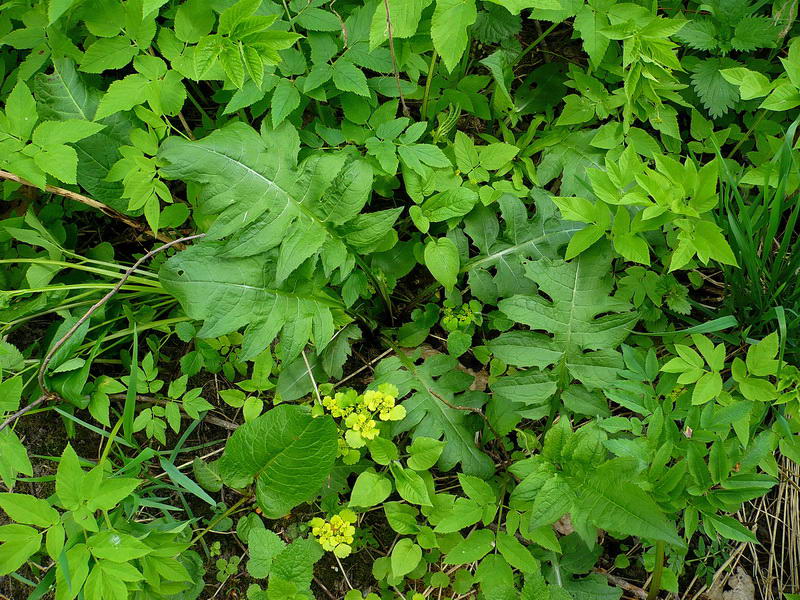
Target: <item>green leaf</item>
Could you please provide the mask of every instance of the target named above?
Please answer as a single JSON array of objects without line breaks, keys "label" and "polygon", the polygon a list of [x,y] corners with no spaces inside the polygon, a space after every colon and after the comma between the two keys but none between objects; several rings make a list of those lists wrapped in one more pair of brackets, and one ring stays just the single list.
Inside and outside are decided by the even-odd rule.
[{"label": "green leaf", "polygon": [[58,522],[60,518],[59,513],[45,500],[33,497],[26,494],[14,493],[0,493],[0,506],[6,513],[10,519],[18,523],[26,524],[44,528],[51,526]]},{"label": "green leaf", "polygon": [[91,536],[87,541],[87,545],[90,551],[95,558],[108,560],[114,562],[121,563],[125,563],[135,559],[143,557],[152,552],[150,547],[138,539],[132,536],[121,532],[110,530],[106,530]]},{"label": "green leaf", "polygon": [[245,477],[256,479],[256,498],[266,518],[280,518],[300,503],[310,500],[321,488],[333,465],[337,450],[337,439],[336,426],[330,417],[313,418],[300,406],[280,405],[254,420],[239,427],[227,442],[223,456],[220,460],[220,473],[224,480],[229,481]]},{"label": "green leaf", "polygon": [[431,35],[435,49],[440,55],[448,71],[452,72],[458,63],[467,47],[468,41],[467,29],[475,22],[477,15],[475,0],[436,0],[436,5],[431,24]]},{"label": "green leaf", "polygon": [[581,9],[574,18],[574,29],[579,32],[584,50],[588,56],[593,67],[597,68],[601,63],[610,43],[608,38],[600,32],[601,30],[609,26],[608,13],[604,10],[597,10],[592,3],[587,3]]},{"label": "green leaf", "polygon": [[422,558],[422,550],[420,546],[415,543],[409,538],[402,538],[395,544],[390,557],[390,562],[393,576],[397,577],[401,577],[413,571],[419,563]]},{"label": "green leaf", "polygon": [[519,148],[510,144],[504,143],[495,143],[478,147],[479,153],[479,162],[482,167],[488,170],[497,170],[512,160],[519,152]]},{"label": "green leaf", "polygon": [[370,93],[366,77],[361,69],[360,69],[351,62],[343,59],[339,59],[333,64],[332,75],[334,84],[339,90],[347,92],[353,92],[361,96],[369,97]]},{"label": "green leaf", "polygon": [[[474,191],[465,187],[457,187],[433,195],[422,204],[421,208],[424,215],[430,222],[438,222],[460,217],[469,213],[478,201],[480,196]],[[401,147],[401,157],[403,157],[403,147]]]},{"label": "green leaf", "polygon": [[739,101],[739,93],[736,87],[723,75],[722,70],[740,66],[738,62],[729,58],[723,57],[719,58],[708,58],[697,63],[693,69],[691,80],[694,88],[709,113],[713,117],[718,117],[727,113]]},{"label": "green leaf", "polygon": [[391,480],[382,475],[377,473],[372,469],[368,469],[360,474],[353,486],[348,506],[368,508],[380,504],[391,494],[392,488]]},{"label": "green leaf", "polygon": [[8,119],[8,124],[12,133],[24,141],[28,140],[33,129],[38,119],[36,104],[30,91],[26,84],[20,80],[15,86],[7,98],[5,106],[5,113]]},{"label": "green leaf", "polygon": [[59,462],[56,477],[56,493],[61,505],[68,510],[75,510],[85,498],[84,481],[84,473],[77,455],[71,445],[67,444]]},{"label": "green leaf", "polygon": [[425,264],[431,273],[446,289],[450,290],[455,286],[460,264],[458,250],[453,241],[446,237],[442,237],[434,240],[431,240],[426,244],[424,252]]},{"label": "green leaf", "polygon": [[39,124],[33,134],[32,142],[41,146],[57,145],[76,142],[93,135],[105,128],[105,125],[88,121],[73,119],[61,121],[45,121]]},{"label": "green leaf", "polygon": [[132,494],[135,489],[143,482],[139,479],[133,478],[116,477],[109,479],[105,479],[91,498],[88,498],[87,506],[91,511],[102,510],[108,511],[113,509],[123,500]]},{"label": "green leaf", "polygon": [[466,392],[473,381],[472,377],[463,373],[455,373],[457,362],[454,358],[444,355],[429,357],[422,365],[406,364],[404,369],[398,360],[389,359],[382,361],[376,371],[376,383],[391,382],[400,388],[400,397],[405,395],[412,389],[417,391],[401,404],[406,408],[406,418],[393,425],[393,435],[414,429],[414,438],[425,437],[445,441],[445,446],[438,461],[439,469],[449,470],[461,463],[463,473],[479,477],[489,477],[494,471],[493,461],[476,447],[473,434],[482,424],[480,418],[468,411],[455,409],[444,402],[457,406],[467,403],[474,407],[486,401],[484,394],[473,392]]},{"label": "green leaf", "polygon": [[571,483],[578,493],[578,500],[575,506],[582,518],[586,518],[598,527],[616,532],[669,543],[679,548],[686,547],[683,539],[678,535],[674,525],[668,521],[663,512],[648,494],[630,480],[630,472],[631,464],[628,459],[616,459],[608,462],[593,472],[588,479],[577,482],[573,479]]},{"label": "green leaf", "polygon": [[725,538],[740,542],[751,543],[759,543],[753,532],[751,531],[734,518],[724,515],[717,515],[710,513],[703,513],[703,521],[711,525],[715,531]]},{"label": "green leaf", "polygon": [[75,2],[75,0],[49,0],[48,5],[48,16],[49,24],[51,25],[59,19],[66,11],[70,9]]},{"label": "green leaf", "polygon": [[497,531],[497,547],[502,556],[506,559],[511,566],[525,573],[535,573],[539,571],[539,563],[532,555],[529,550],[518,541],[515,537],[504,532]]},{"label": "green leaf", "polygon": [[272,531],[261,528],[254,528],[249,531],[247,542],[250,559],[247,564],[247,570],[250,575],[255,578],[262,579],[268,577],[270,573],[273,560],[286,546],[279,536]]},{"label": "green leaf", "polygon": [[280,79],[273,92],[271,103],[271,115],[273,127],[276,127],[285,120],[286,117],[300,105],[300,96],[299,92],[290,79]]},{"label": "green leaf", "polygon": [[97,39],[87,49],[80,63],[80,70],[89,73],[99,73],[111,69],[119,69],[127,66],[138,52],[138,48],[127,38],[119,36],[118,37]]},{"label": "green leaf", "polygon": [[[515,365],[544,367],[555,364],[554,378],[559,381],[568,381],[575,378],[592,387],[600,387],[615,382],[617,370],[622,366],[621,355],[614,350],[628,336],[638,317],[628,304],[611,297],[612,281],[609,272],[610,257],[607,246],[595,246],[570,262],[542,260],[527,264],[526,276],[537,283],[540,289],[548,298],[539,295],[517,296],[500,301],[499,309],[511,319],[538,331],[547,331],[550,335],[530,332],[521,337],[520,332],[503,334],[487,345],[502,360]],[[521,349],[513,351],[507,342],[515,342]]]},{"label": "green leaf", "polygon": [[[402,39],[413,36],[417,31],[422,15],[423,10],[430,4],[432,0],[387,0],[389,16],[392,26],[393,38]],[[386,9],[384,2],[378,2],[370,25],[370,50],[375,49],[388,39],[388,31]]]},{"label": "green leaf", "polygon": [[494,546],[495,537],[493,531],[486,529],[479,529],[470,533],[468,537],[457,544],[445,555],[443,563],[454,565],[465,564],[477,561],[491,551]]},{"label": "green leaf", "polygon": [[430,495],[424,481],[416,471],[409,469],[405,469],[397,463],[391,463],[390,469],[395,481],[395,485],[400,496],[409,503],[425,506],[432,506]]},{"label": "green leaf", "polygon": [[426,437],[416,437],[408,447],[409,457],[407,463],[410,468],[419,471],[424,471],[429,469],[434,466],[441,455],[445,446],[445,442]]},{"label": "green leaf", "polygon": [[[23,389],[23,380],[21,376],[17,376],[0,382],[0,413],[5,412],[13,412],[18,410]],[[4,365],[0,368],[10,368]]]},{"label": "green leaf", "polygon": [[32,556],[41,548],[42,535],[34,528],[23,525],[12,524],[0,526],[0,549],[0,576],[4,576],[16,571]]}]

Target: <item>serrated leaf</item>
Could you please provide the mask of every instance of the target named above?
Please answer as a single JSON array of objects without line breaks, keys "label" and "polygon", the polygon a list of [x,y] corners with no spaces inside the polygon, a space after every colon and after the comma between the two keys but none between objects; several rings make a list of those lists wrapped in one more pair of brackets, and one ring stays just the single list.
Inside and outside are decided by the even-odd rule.
[{"label": "serrated leaf", "polygon": [[226,481],[239,479],[245,477],[255,479],[257,501],[265,516],[272,519],[284,516],[295,506],[311,499],[321,488],[333,465],[337,450],[337,437],[336,426],[330,417],[313,418],[302,406],[279,405],[254,420],[239,427],[229,439],[219,463],[221,477]]},{"label": "serrated leaf", "polygon": [[631,481],[628,470],[631,466],[629,459],[613,459],[595,470],[585,482],[570,481],[579,496],[576,504],[582,516],[601,528],[629,535],[633,535],[653,540],[660,540],[681,548],[685,547],[685,542],[677,533],[675,526],[669,522],[663,512],[648,494]]},{"label": "serrated leaf", "polygon": [[699,62],[694,67],[691,79],[694,88],[709,113],[713,117],[718,117],[723,115],[739,101],[739,93],[737,88],[723,77],[721,70],[739,66],[738,62],[728,58],[710,58]]},{"label": "serrated leaf", "polygon": [[451,373],[458,361],[446,355],[438,355],[429,358],[421,365],[401,369],[397,361],[388,359],[380,364],[386,371],[376,370],[376,383],[391,381],[400,387],[403,395],[409,390],[415,390],[414,394],[403,402],[407,414],[403,420],[393,425],[393,434],[414,430],[413,438],[422,437],[443,440],[446,444],[438,460],[439,469],[450,470],[460,463],[464,473],[478,477],[489,477],[495,470],[490,458],[475,446],[474,430],[482,424],[480,418],[468,411],[455,409],[447,405],[443,399],[453,405],[459,405],[469,401],[483,403],[486,395],[474,392],[463,394],[473,380],[470,376],[460,377],[441,377],[446,373]]},{"label": "serrated leaf", "polygon": [[467,28],[475,22],[477,15],[475,0],[436,0],[436,5],[431,24],[431,36],[435,48],[440,55],[448,71],[452,72],[458,63],[467,47],[468,39]]},{"label": "serrated leaf", "polygon": [[[614,350],[627,336],[638,318],[637,313],[629,305],[611,297],[612,282],[609,272],[610,254],[606,245],[599,245],[583,253],[571,262],[543,260],[529,263],[526,269],[526,276],[537,283],[541,292],[547,295],[547,300],[540,295],[516,296],[500,301],[498,308],[511,319],[528,326],[533,330],[550,332],[547,337],[534,332],[530,338],[531,350],[537,349],[547,364],[538,363],[539,367],[556,364],[555,378],[563,382],[574,378],[594,387],[614,382],[616,368],[621,367],[621,355]],[[501,349],[504,339],[513,334],[504,334],[488,344],[490,348]],[[508,363],[517,364],[519,360],[515,352],[500,356]]]},{"label": "serrated leaf", "polygon": [[369,97],[370,93],[366,77],[361,69],[356,66],[351,62],[339,58],[334,64],[332,71],[332,76],[334,84],[339,90],[347,92],[352,92],[362,96]]}]

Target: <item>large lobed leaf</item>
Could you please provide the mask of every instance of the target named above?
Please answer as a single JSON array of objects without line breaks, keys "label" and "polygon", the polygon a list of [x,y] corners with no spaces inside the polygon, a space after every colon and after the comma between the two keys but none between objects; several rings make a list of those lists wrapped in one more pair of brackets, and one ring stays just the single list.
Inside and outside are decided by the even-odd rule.
[{"label": "large lobed leaf", "polygon": [[169,260],[159,273],[165,289],[176,296],[190,317],[205,321],[199,335],[212,338],[248,325],[245,341],[245,357],[257,356],[281,331],[281,358],[287,361],[297,356],[310,338],[320,352],[333,336],[335,318],[331,311],[342,304],[329,292],[323,291],[327,282],[340,283],[352,272],[361,254],[392,247],[398,237],[392,228],[401,208],[361,214],[372,190],[372,170],[366,162],[346,154],[316,154],[297,165],[298,140],[296,131],[287,124],[261,135],[245,124],[234,123],[194,142],[176,138],[166,139],[159,153],[163,176],[201,184],[198,210],[217,217],[208,230],[208,238]]},{"label": "large lobed leaf", "polygon": [[607,245],[599,245],[570,262],[544,260],[529,262],[526,266],[526,276],[537,283],[541,294],[519,295],[500,301],[499,309],[515,322],[526,325],[533,331],[514,331],[503,334],[490,342],[489,346],[498,357],[512,365],[546,367],[556,365],[556,376],[564,385],[574,378],[591,387],[598,387],[614,381],[617,370],[621,365],[621,356],[615,349],[627,336],[639,317],[630,305],[611,297],[610,253]]},{"label": "large lobed leaf", "polygon": [[273,277],[274,258],[267,255],[233,258],[223,257],[220,241],[195,245],[174,256],[161,267],[159,275],[163,287],[179,301],[189,317],[203,321],[203,325],[199,332],[200,337],[217,337],[247,326],[243,347],[246,356],[256,356],[282,332],[282,358],[287,361],[297,356],[310,338],[319,350],[323,349],[334,335],[334,310],[341,305],[312,277],[294,279],[292,283],[278,286]]},{"label": "large lobed leaf", "polygon": [[525,276],[524,264],[528,260],[544,258],[557,258],[557,252],[561,246],[566,245],[573,233],[583,228],[583,224],[563,220],[557,213],[553,203],[543,190],[531,192],[537,209],[531,219],[522,200],[508,194],[502,196],[498,202],[503,223],[502,231],[495,212],[489,208],[481,206],[472,212],[465,220],[465,231],[481,253],[465,266],[473,295],[485,303],[496,304],[499,298],[509,297],[518,294],[530,294],[535,292],[535,284]]},{"label": "large lobed leaf", "polygon": [[313,498],[323,485],[333,466],[337,450],[337,431],[335,423],[329,416],[313,418],[304,407],[289,405],[279,405],[256,419],[239,427],[227,442],[224,453],[219,462],[220,473],[224,481],[238,486],[247,481],[255,479],[256,485],[256,499],[266,518],[278,518],[284,516],[294,507]]},{"label": "large lobed leaf", "polygon": [[372,169],[366,162],[345,153],[312,155],[301,164],[297,164],[299,141],[293,128],[287,125],[261,135],[244,123],[233,123],[214,132],[202,140],[192,141],[174,137],[166,140],[159,151],[159,157],[165,164],[161,172],[164,177],[199,183],[203,186],[198,208],[204,213],[218,215],[208,232],[209,239],[226,240],[220,251],[227,258],[253,256],[274,248],[279,249],[275,270],[276,282],[283,283],[306,259],[320,259],[327,276],[339,268],[343,277],[354,267],[354,254],[370,251],[388,239],[389,246],[393,245],[392,226],[400,211],[396,209],[365,215],[359,215],[370,195],[372,187]]}]

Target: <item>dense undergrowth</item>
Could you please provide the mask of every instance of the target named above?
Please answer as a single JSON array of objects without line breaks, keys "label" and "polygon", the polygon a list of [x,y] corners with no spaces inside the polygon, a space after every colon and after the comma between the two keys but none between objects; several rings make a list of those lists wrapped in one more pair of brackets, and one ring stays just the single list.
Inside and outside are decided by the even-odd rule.
[{"label": "dense undergrowth", "polygon": [[[0,5],[0,176],[3,180],[0,233],[0,597],[69,600],[236,598],[279,600],[308,598],[544,600],[690,597],[710,584],[736,544],[772,553],[757,523],[738,520],[743,504],[772,493],[789,461],[800,461],[800,242],[798,238],[800,43],[796,0],[637,0],[11,0]],[[790,582],[774,581],[758,597],[797,598]]]}]

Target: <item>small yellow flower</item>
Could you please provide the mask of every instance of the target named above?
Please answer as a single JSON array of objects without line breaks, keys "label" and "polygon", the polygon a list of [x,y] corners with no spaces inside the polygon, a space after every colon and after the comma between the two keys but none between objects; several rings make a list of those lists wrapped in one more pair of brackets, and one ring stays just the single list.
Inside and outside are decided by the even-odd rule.
[{"label": "small yellow flower", "polygon": [[354,524],[357,518],[353,511],[345,509],[327,521],[318,517],[313,519],[309,523],[312,535],[317,538],[324,550],[333,552],[341,558],[348,556],[352,549],[352,544],[354,540],[355,530]]}]

